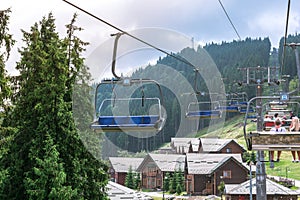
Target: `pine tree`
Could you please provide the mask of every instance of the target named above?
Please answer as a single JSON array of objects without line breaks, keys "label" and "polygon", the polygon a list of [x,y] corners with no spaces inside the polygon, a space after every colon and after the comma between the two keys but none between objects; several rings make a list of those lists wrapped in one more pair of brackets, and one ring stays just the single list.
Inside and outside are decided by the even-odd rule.
[{"label": "pine tree", "polygon": [[4,52],[0,51],[0,110],[1,108],[0,113],[2,113],[6,110],[7,104],[6,104],[11,92],[9,85],[8,86],[9,78],[7,77],[7,73],[5,67],[5,62],[9,57],[11,48],[15,41],[12,39],[12,35],[8,33],[9,29],[8,29],[10,9],[6,10],[0,11],[0,50],[5,49]]},{"label": "pine tree", "polygon": [[134,189],[138,189],[139,191],[140,187],[141,179],[140,178],[140,174],[136,172],[135,174],[134,172]]},{"label": "pine tree", "polygon": [[163,185],[163,190],[165,191],[169,191],[170,185],[170,176],[169,172],[167,172],[164,178]]},{"label": "pine tree", "polygon": [[181,194],[183,190],[181,185],[178,183],[176,187],[176,194],[179,195]]},{"label": "pine tree", "polygon": [[223,181],[221,181],[217,188],[218,188],[218,191],[221,197],[224,193],[225,185],[225,182]]},{"label": "pine tree", "polygon": [[136,188],[134,186],[134,179],[131,165],[129,168],[129,170],[126,176],[125,181],[125,186],[132,189]]},{"label": "pine tree", "polygon": [[6,156],[8,152],[10,144],[13,139],[14,133],[17,130],[10,127],[4,125],[4,121],[10,108],[10,104],[9,103],[11,94],[11,90],[9,86],[9,77],[7,76],[7,72],[5,68],[5,62],[9,57],[11,48],[15,42],[12,38],[12,35],[8,33],[9,29],[8,29],[10,9],[0,11],[0,199],[4,199],[1,194],[4,192],[4,186],[8,177],[8,171],[5,167],[5,163],[2,158]]},{"label": "pine tree", "polygon": [[11,163],[6,166],[9,174],[3,189],[2,196],[7,199],[106,199],[105,186],[108,180],[107,172],[107,166],[92,156],[83,145],[75,125],[72,110],[72,96],[75,82],[77,76],[83,68],[83,58],[80,57],[84,43],[74,36],[74,32],[81,29],[74,28],[75,16],[68,28],[69,34],[67,38],[61,40],[55,29],[55,20],[51,12],[48,17],[44,17],[40,23],[35,23],[31,28],[30,32],[23,31],[24,39],[26,46],[21,49],[21,61],[17,64],[17,68],[20,72],[20,89],[18,97],[14,103],[15,107],[11,116],[11,124],[19,128],[15,136],[14,144],[10,149],[10,155],[5,158],[6,163]]},{"label": "pine tree", "polygon": [[177,174],[178,173],[174,172],[172,177],[171,178],[170,185],[169,189],[170,193],[175,193],[176,191],[177,184],[176,179]]},{"label": "pine tree", "polygon": [[176,170],[177,176],[177,184],[179,184],[180,185],[182,190],[184,190],[185,186],[184,181],[185,177],[184,179],[184,174],[182,170],[181,169],[180,167],[177,172]]},{"label": "pine tree", "polygon": [[29,158],[36,159],[36,166],[29,172],[27,172],[28,176],[32,172],[33,176],[29,176],[24,180],[25,187],[28,194],[28,199],[51,199],[55,200],[60,199],[60,200],[69,199],[73,199],[77,192],[72,190],[71,186],[64,186],[66,179],[66,175],[63,168],[63,164],[59,160],[59,153],[56,148],[50,135],[46,133],[44,143],[44,155],[42,159],[38,158],[34,156],[34,152],[30,152]]}]

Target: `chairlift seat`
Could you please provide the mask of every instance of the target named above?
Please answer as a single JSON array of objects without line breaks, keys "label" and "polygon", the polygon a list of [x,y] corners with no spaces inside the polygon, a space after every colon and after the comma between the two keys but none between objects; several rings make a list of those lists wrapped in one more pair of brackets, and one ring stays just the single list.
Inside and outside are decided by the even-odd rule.
[{"label": "chairlift seat", "polygon": [[248,119],[256,119],[257,118],[256,114],[250,115],[248,113],[247,118]]},{"label": "chairlift seat", "polygon": [[244,102],[239,102],[240,105],[247,105],[248,104],[247,100],[246,102],[242,101]]},{"label": "chairlift seat", "polygon": [[220,106],[215,109],[220,110],[226,112],[239,112],[239,107],[237,106]]},{"label": "chairlift seat", "polygon": [[269,150],[274,151],[272,150],[285,151],[299,151],[300,149],[300,132],[274,132],[265,131],[261,132],[251,132],[246,136],[250,139],[250,143],[252,147],[252,150]]},{"label": "chairlift seat", "polygon": [[[241,107],[240,109],[240,113],[243,114],[245,114],[247,111],[247,107]],[[248,113],[255,113],[254,109],[253,108],[249,108]]]},{"label": "chairlift seat", "polygon": [[[263,123],[264,129],[264,130],[268,130],[267,131],[271,129],[273,126],[274,128],[274,125],[275,119],[265,118]],[[288,129],[289,129],[292,120],[290,119],[285,119],[287,120],[282,120],[282,126]]]},{"label": "chairlift seat", "polygon": [[219,110],[200,110],[198,111],[191,111],[186,114],[186,117],[189,118],[220,118],[221,116],[221,111]]},{"label": "chairlift seat", "polygon": [[160,130],[162,121],[159,117],[158,115],[142,115],[140,116],[99,116],[98,121],[94,122],[91,126],[91,129],[97,130],[101,130],[104,132],[118,132],[122,130],[125,131],[147,131]]}]

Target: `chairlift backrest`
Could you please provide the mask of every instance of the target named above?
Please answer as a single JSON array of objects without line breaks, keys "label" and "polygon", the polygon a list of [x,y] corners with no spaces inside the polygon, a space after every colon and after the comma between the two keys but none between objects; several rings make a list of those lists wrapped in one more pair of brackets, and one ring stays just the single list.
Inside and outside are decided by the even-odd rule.
[{"label": "chairlift backrest", "polygon": [[[127,79],[115,80],[102,81],[96,88],[95,102],[96,118],[91,126],[92,129],[104,132],[108,132],[112,131],[116,132],[133,131],[157,131],[161,130],[165,122],[165,118],[163,115],[161,102],[163,98],[160,86],[156,81],[140,79]],[[145,96],[144,87],[143,89],[145,83],[154,84],[158,89],[160,98],[158,97],[149,97]],[[123,96],[126,95],[125,88],[131,88],[129,87],[134,87],[132,91],[129,89],[129,94],[132,95],[122,99],[118,93],[122,93]],[[137,94],[134,93],[136,90],[139,91],[139,87],[142,87],[141,92]],[[139,95],[142,97],[131,97],[135,94],[135,96]],[[116,86],[121,87],[117,90]],[[100,90],[104,88],[104,92]]]},{"label": "chairlift backrest", "polygon": [[220,106],[219,102],[218,101],[215,101],[211,102],[193,102],[189,103],[186,114],[186,117],[190,119],[212,119],[221,118],[222,114],[222,111],[218,109]]}]

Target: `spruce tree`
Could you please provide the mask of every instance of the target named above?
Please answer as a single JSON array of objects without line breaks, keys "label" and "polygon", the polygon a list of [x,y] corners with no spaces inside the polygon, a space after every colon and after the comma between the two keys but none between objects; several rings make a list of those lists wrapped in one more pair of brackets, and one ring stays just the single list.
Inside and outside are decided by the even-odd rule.
[{"label": "spruce tree", "polygon": [[8,177],[5,182],[2,196],[7,199],[106,199],[105,187],[108,181],[107,166],[92,156],[83,145],[75,125],[72,109],[72,96],[76,77],[82,69],[84,60],[81,56],[84,43],[74,36],[74,32],[81,29],[74,29],[75,15],[68,29],[68,37],[60,39],[55,26],[55,20],[51,12],[46,19],[46,16],[39,23],[35,23],[31,28],[30,32],[23,31],[25,46],[20,51],[22,60],[17,64],[17,68],[20,72],[20,89],[18,97],[14,103],[15,107],[11,116],[11,125],[18,127],[18,131],[15,135],[14,142],[10,149],[10,154],[4,160],[11,165],[4,166],[8,169]]},{"label": "spruce tree", "polygon": [[175,173],[177,173],[177,184],[179,184],[180,185],[182,190],[184,190],[185,186],[185,179],[183,171],[182,171],[180,167],[179,170]]},{"label": "spruce tree", "polygon": [[176,189],[176,194],[179,195],[181,194],[183,190],[181,185],[179,184],[177,184]]},{"label": "spruce tree", "polygon": [[9,84],[9,79],[7,75],[7,72],[5,68],[5,62],[9,57],[11,48],[15,41],[12,39],[12,35],[8,33],[9,29],[8,29],[10,9],[0,11],[0,110],[0,114],[2,113],[1,119],[3,119],[3,114],[7,107],[7,101],[11,93],[10,86],[9,88],[8,82]]},{"label": "spruce tree", "polygon": [[175,193],[176,191],[177,184],[176,179],[177,174],[178,173],[174,172],[171,178],[170,185],[169,189],[170,193]]},{"label": "spruce tree", "polygon": [[134,174],[134,189],[138,189],[139,191],[140,187],[141,179],[140,178],[140,174],[136,172]]},{"label": "spruce tree", "polygon": [[163,183],[163,190],[165,191],[169,191],[170,185],[170,176],[169,172],[167,172],[164,178]]},{"label": "spruce tree", "polygon": [[73,191],[71,186],[63,186],[66,181],[66,174],[64,170],[63,166],[61,162],[59,162],[59,153],[56,148],[56,145],[53,144],[53,140],[49,134],[46,133],[44,143],[44,155],[41,159],[34,156],[34,152],[30,152],[29,158],[36,160],[36,166],[32,170],[32,172],[27,172],[28,174],[33,172],[34,176],[28,176],[24,181],[25,186],[27,194],[29,199],[51,199],[55,200],[60,199],[60,200],[69,199],[73,199],[77,194]]},{"label": "spruce tree", "polygon": [[5,68],[5,63],[9,57],[11,49],[15,41],[12,39],[12,35],[8,33],[10,32],[8,27],[10,15],[8,14],[12,11],[9,9],[0,11],[0,195],[0,199],[4,199],[1,194],[6,191],[4,191],[4,185],[8,176],[8,171],[5,167],[5,162],[3,161],[3,157],[7,156],[8,151],[14,136],[15,129],[11,127],[7,127],[4,122],[7,115],[10,109],[10,98],[12,93],[11,89],[9,85],[9,77]]},{"label": "spruce tree", "polygon": [[134,179],[131,165],[129,168],[129,170],[126,176],[125,181],[125,186],[129,188],[134,189],[134,182],[133,178]]}]

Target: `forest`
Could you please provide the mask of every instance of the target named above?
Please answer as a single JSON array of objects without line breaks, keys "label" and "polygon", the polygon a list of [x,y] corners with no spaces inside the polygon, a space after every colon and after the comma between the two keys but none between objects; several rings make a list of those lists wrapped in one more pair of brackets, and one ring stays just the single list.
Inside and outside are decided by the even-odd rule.
[{"label": "forest", "polygon": [[[202,102],[215,100],[219,98],[217,94],[221,94],[226,98],[227,94],[246,92],[249,98],[255,96],[255,87],[244,84],[244,74],[243,68],[254,67],[277,67],[282,70],[284,74],[289,74],[288,81],[295,83],[297,79],[297,72],[294,50],[286,47],[286,63],[282,67],[283,38],[280,43],[279,49],[272,48],[269,38],[248,38],[240,41],[224,42],[220,44],[210,43],[196,49],[186,48],[179,52],[168,56],[158,58],[156,64],[137,69],[130,78],[142,79],[152,79],[160,83],[162,90],[162,96],[152,84],[138,86],[131,97],[159,97],[162,101],[166,122],[162,130],[153,135],[145,136],[143,132],[136,135],[115,132],[100,134],[92,131],[88,128],[94,117],[94,91],[97,83],[92,84],[89,69],[84,63],[85,59],[82,55],[88,43],[81,40],[77,35],[82,29],[76,26],[76,13],[66,26],[65,36],[61,37],[56,30],[54,17],[51,12],[39,22],[35,23],[28,32],[22,29],[24,45],[19,51],[21,57],[16,66],[20,76],[10,77],[6,71],[6,61],[10,55],[10,51],[15,42],[8,29],[10,9],[0,12],[0,109],[0,199],[106,199],[105,188],[108,181],[107,171],[108,167],[103,158],[110,156],[115,156],[122,151],[131,152],[152,151],[169,142],[171,137],[179,136],[183,137],[190,136],[213,122],[208,120],[190,121],[184,117],[190,99]],[[288,35],[287,42],[300,42],[300,35]],[[263,92],[272,93],[279,88],[284,89],[282,85],[273,85]],[[108,87],[103,89],[105,98],[111,98],[111,91]],[[96,101],[98,105],[104,97],[97,96]],[[178,57],[187,61],[192,65],[185,63],[173,57]],[[223,119],[234,116],[228,113]],[[141,112],[136,106],[133,112]],[[279,73],[275,71],[275,80]],[[111,150],[111,146],[118,147]]]},{"label": "forest", "polygon": [[[247,38],[241,41],[224,42],[220,44],[211,43],[197,49],[187,48],[176,54],[173,55],[188,60],[196,66],[203,66],[196,76],[194,68],[170,56],[159,58],[156,65],[150,65],[145,68],[141,68],[135,71],[132,76],[134,78],[149,78],[162,83],[163,100],[167,118],[164,128],[154,136],[143,138],[137,136],[115,133],[105,133],[108,140],[120,148],[133,152],[138,152],[141,150],[154,150],[170,140],[171,137],[191,137],[193,134],[207,126],[212,122],[203,118],[197,122],[184,119],[184,117],[188,103],[184,102],[182,95],[187,93],[187,84],[192,87],[191,92],[195,93],[199,102],[218,100],[214,94],[219,94],[224,91],[219,87],[223,84],[226,98],[228,94],[242,93],[246,93],[249,99],[256,95],[256,85],[238,84],[245,81],[246,78],[243,69],[255,67],[259,66],[264,67],[276,67],[273,76],[274,83],[279,78],[281,58],[279,55],[282,51],[275,48],[271,49],[271,44],[268,38],[260,39],[262,38],[255,39]],[[293,75],[288,78],[287,82],[291,82],[295,83],[297,72],[295,60],[295,55],[292,49],[286,49],[287,55],[286,64],[288,67],[283,68],[284,73]],[[265,83],[267,89],[264,92],[265,95],[271,95],[283,89],[284,85],[271,84]],[[157,91],[146,87],[144,87],[145,95],[149,97],[159,96]],[[296,34],[295,36],[290,35],[286,41],[294,42],[300,40],[300,36]],[[113,155],[117,152],[107,146],[103,149],[109,149],[107,153],[103,152],[105,156]],[[174,78],[176,81],[176,89],[171,88],[174,84]],[[224,118],[236,116],[229,113]],[[136,97],[140,95],[137,91],[132,97]],[[283,48],[283,42],[279,49]],[[100,97],[99,102],[103,101]],[[266,76],[266,69],[264,76]]]}]

